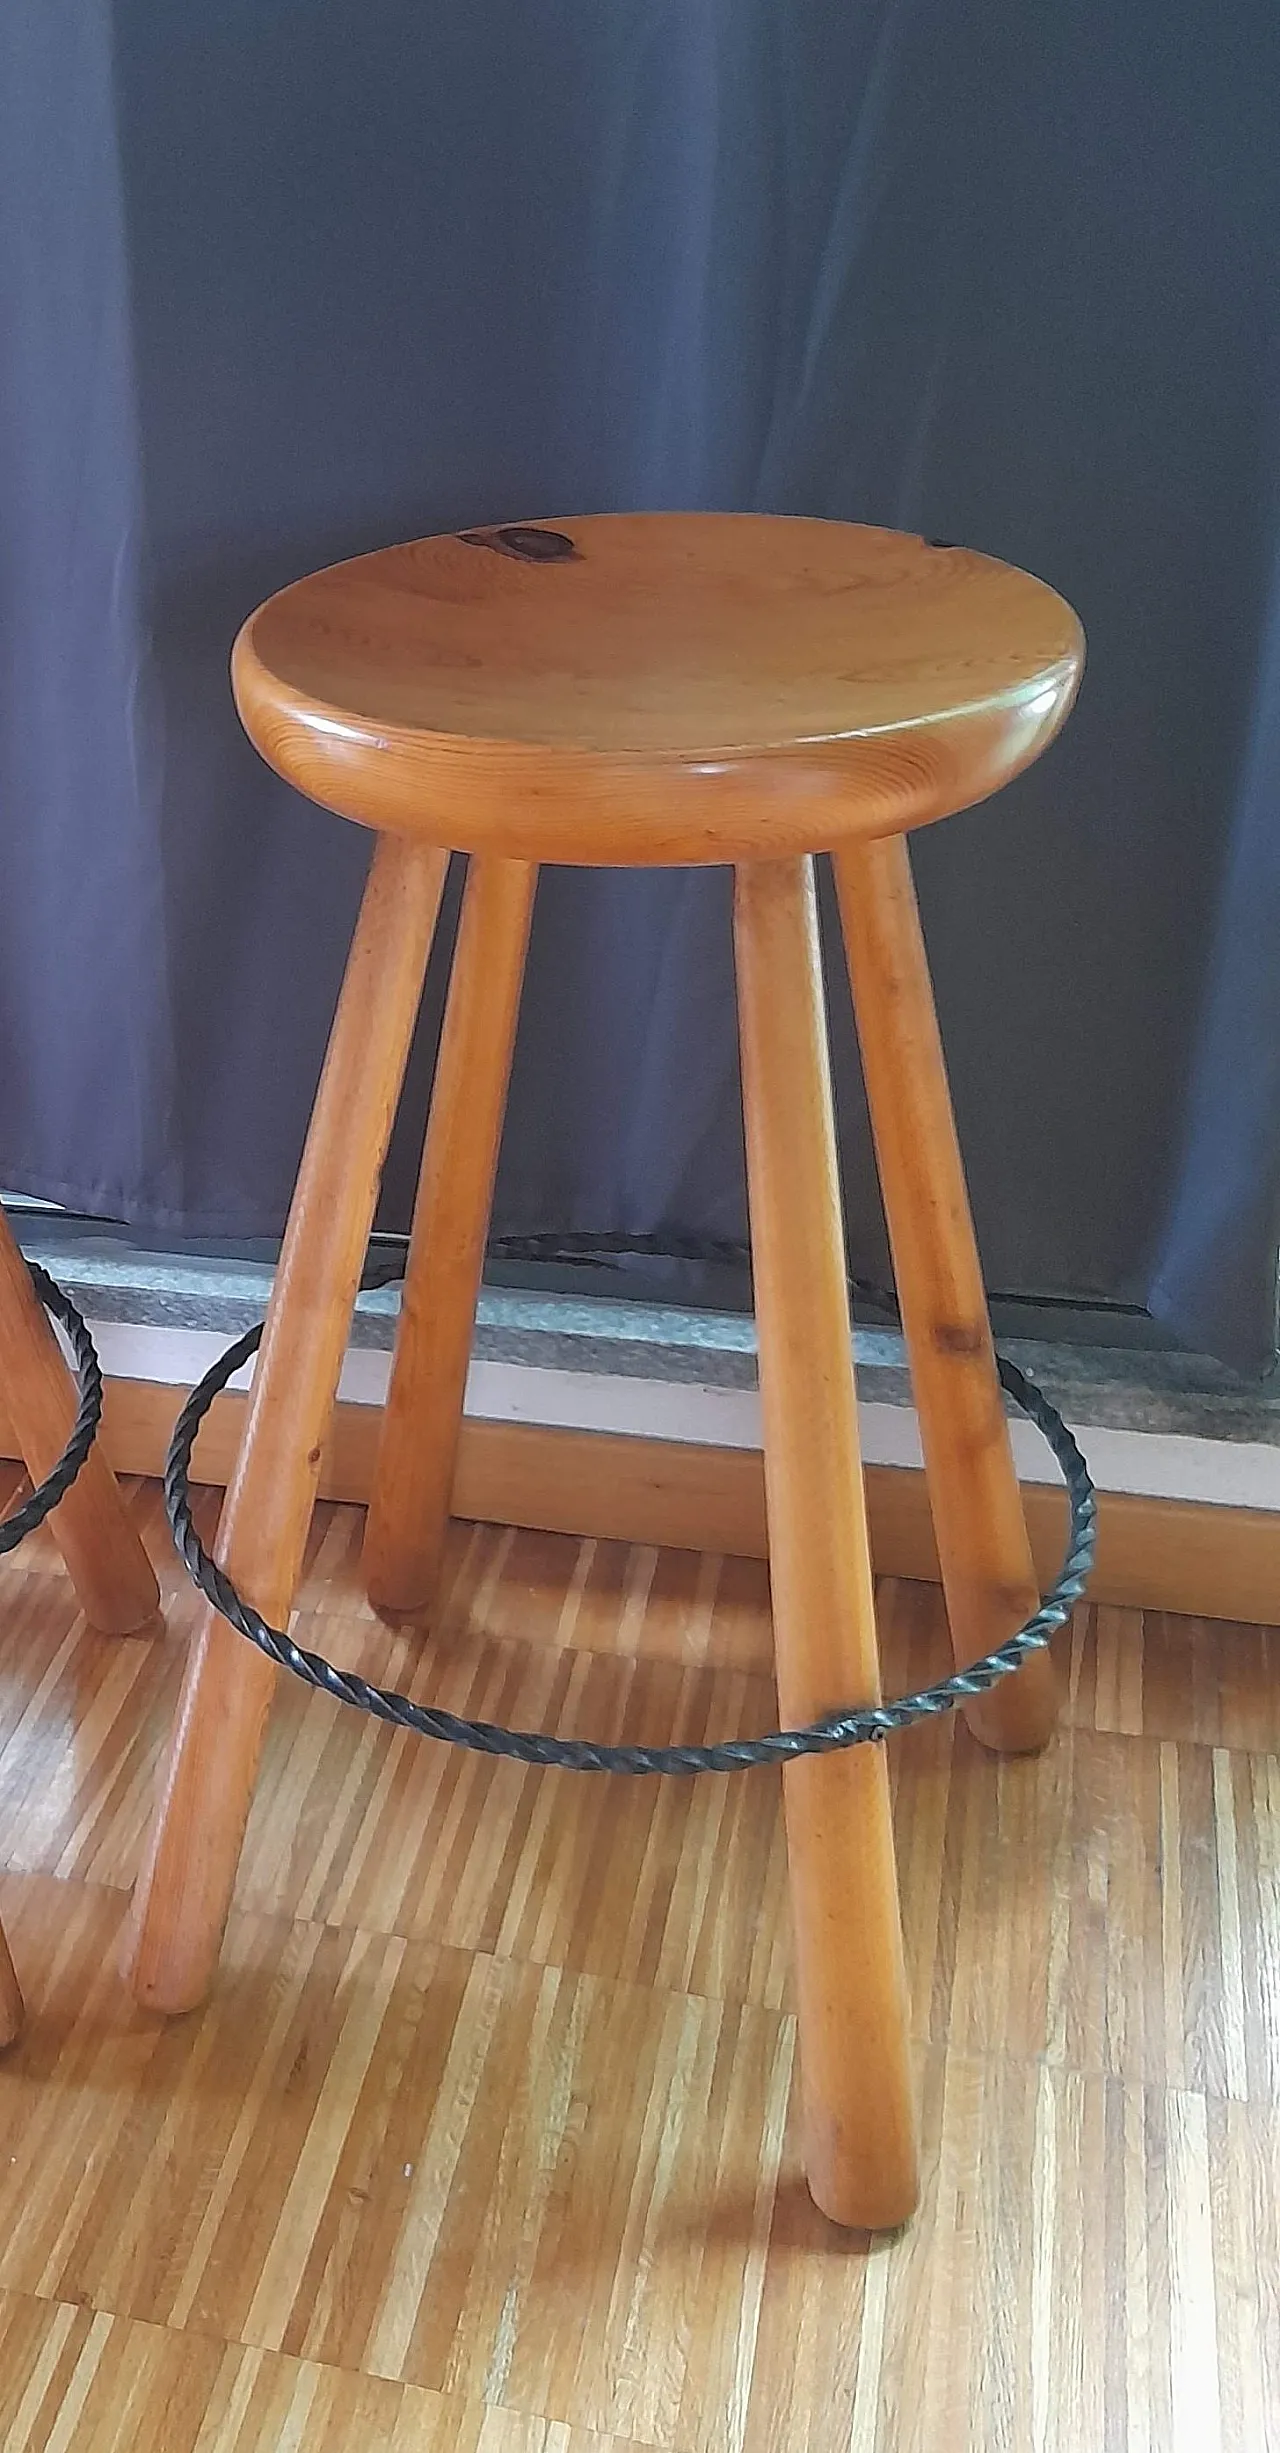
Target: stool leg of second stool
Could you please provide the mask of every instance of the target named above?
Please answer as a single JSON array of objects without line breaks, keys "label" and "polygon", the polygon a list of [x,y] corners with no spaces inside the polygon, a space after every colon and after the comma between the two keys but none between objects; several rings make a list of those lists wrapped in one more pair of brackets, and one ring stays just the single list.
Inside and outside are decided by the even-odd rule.
[{"label": "stool leg of second stool", "polygon": [[[812,861],[745,864],[736,875],[735,938],[778,1698],[784,1725],[880,1698],[879,1669],[859,1444],[834,1125]],[[908,2002],[884,1748],[869,1745],[786,1765],[783,1786],[795,1942],[808,2178],[817,2205],[838,2223],[865,2228],[895,2227],[912,2212],[917,2192],[915,2125],[908,2042]]]},{"label": "stool leg of second stool", "polygon": [[22,2032],[25,2014],[23,1999],[5,1934],[0,1926],[0,2050],[15,2042]]},{"label": "stool leg of second stool", "polygon": [[[986,1303],[905,835],[846,846],[833,858],[867,1093],[920,1428],[930,1500],[956,1660],[962,1666],[1000,1645],[1035,1613],[1040,1597],[996,1370]],[[1034,1751],[1047,1743],[1057,1714],[1056,1678],[1046,1651],[965,1709],[976,1736],[1000,1751]]]},{"label": "stool leg of second stool", "polygon": [[[88,1620],[100,1633],[125,1635],[141,1631],[155,1618],[159,1601],[157,1582],[140,1537],[128,1514],[99,1444],[95,1443],[75,1481],[49,1520]],[[54,1466],[66,1443],[77,1410],[72,1377],[5,1218],[0,1214],[0,1388],[31,1479],[38,1483]]]},{"label": "stool leg of second stool", "polygon": [[516,1027],[537,870],[522,861],[479,855],[470,862],[427,1129],[395,1353],[363,1553],[367,1586],[373,1606],[393,1616],[419,1614],[434,1597],[448,1523],[473,1332]]},{"label": "stool leg of second stool", "polygon": [[[242,1593],[273,1626],[287,1625],[317,1488],[322,1455],[447,868],[447,855],[390,834],[378,840],[305,1146],[235,1469],[219,1525],[216,1554]],[[272,1665],[207,1608],[191,1648],[147,1857],[135,1894],[128,1949],[133,1990],[145,2006],[174,2014],[198,2006],[214,1977],[276,1675]]]}]

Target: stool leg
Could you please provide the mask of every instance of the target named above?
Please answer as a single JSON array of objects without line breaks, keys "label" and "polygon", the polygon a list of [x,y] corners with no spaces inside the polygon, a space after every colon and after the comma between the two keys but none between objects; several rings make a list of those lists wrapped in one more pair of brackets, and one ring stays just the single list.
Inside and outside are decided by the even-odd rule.
[{"label": "stool leg", "polygon": [[[905,836],[850,845],[835,856],[836,879],[868,1099],[920,1427],[931,1506],[956,1660],[961,1666],[995,1648],[1033,1614],[1040,1599],[998,1382],[985,1297]],[[1056,1717],[1056,1675],[1046,1652],[966,1709],[971,1728],[984,1743],[1005,1751],[1035,1751],[1048,1740]]]},{"label": "stool leg", "polygon": [[[800,1723],[836,1707],[879,1700],[879,1671],[858,1435],[831,1087],[811,860],[750,863],[736,873],[735,935],[778,1697],[784,1724]],[[784,1768],[783,1787],[794,1924],[808,2178],[816,2203],[834,2221],[867,2229],[898,2225],[912,2212],[917,2192],[915,2129],[908,2045],[908,2003],[884,1749],[867,1745],[848,1752],[800,1760]]]},{"label": "stool leg", "polygon": [[[136,1633],[153,1620],[159,1604],[158,1586],[143,1544],[128,1515],[100,1446],[96,1442],[71,1488],[49,1518],[88,1620],[104,1634]],[[77,1407],[71,1374],[6,1221],[0,1215],[0,1389],[30,1476],[37,1484],[54,1466],[66,1443]]]},{"label": "stool leg", "polygon": [[420,1614],[433,1600],[449,1517],[467,1374],[514,1040],[537,871],[530,863],[479,856],[470,865],[431,1104],[395,1353],[363,1551],[368,1592],[375,1607],[394,1616]]},{"label": "stool leg", "polygon": [[[387,834],[378,841],[304,1150],[234,1475],[221,1518],[216,1553],[246,1598],[275,1626],[287,1623],[301,1564],[328,1425],[447,868],[447,855]],[[130,1974],[140,2003],[172,2014],[197,2006],[213,1979],[234,1882],[275,1673],[215,1612],[206,1609],[190,1654],[146,1860],[136,1889],[129,1944]]]},{"label": "stool leg", "polygon": [[17,2041],[23,2029],[25,2013],[23,1999],[3,1928],[0,1928],[0,2050]]}]

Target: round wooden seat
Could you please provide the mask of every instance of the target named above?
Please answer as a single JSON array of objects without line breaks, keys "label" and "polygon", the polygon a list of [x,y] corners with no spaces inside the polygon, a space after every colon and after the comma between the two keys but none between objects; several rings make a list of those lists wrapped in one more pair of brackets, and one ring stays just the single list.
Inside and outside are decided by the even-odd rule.
[{"label": "round wooden seat", "polygon": [[[984,797],[1030,761],[1063,721],[1082,669],[1082,635],[1070,609],[1040,582],[979,555],[887,532],[814,521],[697,514],[586,519],[439,538],[371,555],[300,581],[254,614],[234,650],[237,701],[252,738],[277,770],[323,805],[380,830],[303,1157],[217,1553],[236,1587],[273,1626],[288,1621],[385,1155],[452,853],[469,854],[363,1559],[370,1600],[389,1618],[431,1614],[454,1486],[475,1310],[539,864],[735,863],[733,922],[779,1712],[790,1726],[879,1697],[879,1663],[859,1446],[814,854],[831,853],[954,1649],[971,1663],[1026,1623],[1040,1599],[1002,1405],[904,831]],[[816,2199],[838,2222],[874,2228],[904,2220],[918,2185],[906,1978],[883,1747],[789,1762],[784,1777],[808,2167]],[[151,2008],[190,2009],[211,1982],[236,1871],[274,1672],[211,1614],[195,1640],[132,1925],[133,1983]],[[1042,1746],[1054,1725],[1054,1671],[1043,1653],[967,1710],[978,1736],[1010,1752]]]},{"label": "round wooden seat", "polygon": [[270,600],[247,622],[233,653],[236,699],[251,737],[274,768],[311,797],[353,819],[465,850],[592,865],[730,861],[820,848],[917,826],[986,797],[1032,760],[1063,722],[1082,670],[1083,639],[1073,611],[1042,582],[985,556],[885,530],[808,519],[712,514],[608,516],[435,537],[358,558],[308,577]]}]

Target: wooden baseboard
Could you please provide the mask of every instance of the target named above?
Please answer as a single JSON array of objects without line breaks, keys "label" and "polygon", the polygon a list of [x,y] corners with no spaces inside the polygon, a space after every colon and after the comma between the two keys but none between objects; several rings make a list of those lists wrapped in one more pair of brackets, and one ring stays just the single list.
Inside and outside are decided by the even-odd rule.
[{"label": "wooden baseboard", "polygon": [[[705,1549],[752,1557],[767,1555],[762,1461],[758,1453],[537,1426],[468,1421],[464,1429],[454,1513],[469,1519],[685,1549]],[[1280,1517],[1267,1512],[1103,1493],[1092,1597],[1107,1603],[1264,1624],[1280,1620]],[[938,1569],[923,1477],[912,1470],[872,1465],[866,1475],[874,1563],[880,1573],[936,1582]],[[108,1459],[121,1474],[158,1477],[183,1390],[164,1384],[116,1379],[107,1383],[103,1438]],[[375,1406],[339,1405],[322,1465],[322,1496],[361,1505],[369,1496],[381,1416]],[[246,1399],[230,1392],[217,1397],[195,1448],[193,1478],[221,1487],[228,1479],[238,1444]],[[1060,1565],[1066,1522],[1065,1495],[1043,1485],[1026,1485],[1024,1496],[1038,1571],[1046,1584]],[[0,1419],[0,1457],[17,1454],[6,1422]]]}]

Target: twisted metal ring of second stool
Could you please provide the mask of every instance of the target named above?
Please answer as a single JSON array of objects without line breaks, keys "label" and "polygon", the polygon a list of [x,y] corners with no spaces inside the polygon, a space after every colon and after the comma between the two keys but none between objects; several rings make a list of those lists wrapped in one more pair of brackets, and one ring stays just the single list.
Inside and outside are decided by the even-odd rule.
[{"label": "twisted metal ring of second stool", "polygon": [[28,1271],[44,1309],[65,1329],[72,1349],[79,1403],[70,1435],[58,1462],[19,1508],[0,1522],[0,1556],[7,1554],[40,1525],[65,1496],[81,1470],[94,1443],[102,1416],[103,1384],[98,1356],[85,1320],[57,1283],[36,1263],[27,1262]]}]

